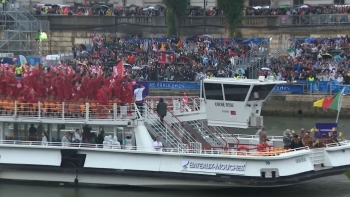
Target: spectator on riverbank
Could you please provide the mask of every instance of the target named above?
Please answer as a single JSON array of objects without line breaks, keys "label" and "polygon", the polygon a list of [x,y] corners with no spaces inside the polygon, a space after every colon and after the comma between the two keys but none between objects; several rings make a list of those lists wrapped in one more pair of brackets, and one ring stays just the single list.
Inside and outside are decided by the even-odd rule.
[{"label": "spectator on riverbank", "polygon": [[297,80],[307,80],[310,76],[314,77],[319,81],[336,81],[342,84],[349,84],[350,80],[350,62],[349,39],[347,35],[345,37],[337,38],[318,38],[296,39],[294,43],[291,45],[286,54],[282,54],[278,57],[269,57],[265,66],[272,71],[281,80],[285,80],[291,82]]}]

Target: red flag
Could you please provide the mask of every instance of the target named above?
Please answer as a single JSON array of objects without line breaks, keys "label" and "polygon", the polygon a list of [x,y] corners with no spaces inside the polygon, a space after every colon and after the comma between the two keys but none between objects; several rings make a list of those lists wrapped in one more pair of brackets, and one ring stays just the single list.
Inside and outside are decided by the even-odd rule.
[{"label": "red flag", "polygon": [[119,65],[114,66],[113,69],[113,75],[114,77],[118,76],[123,77],[124,73],[124,65],[123,61],[121,61],[117,64]]},{"label": "red flag", "polygon": [[127,61],[129,64],[134,64],[136,59],[136,56],[134,55],[130,56],[128,56]]}]

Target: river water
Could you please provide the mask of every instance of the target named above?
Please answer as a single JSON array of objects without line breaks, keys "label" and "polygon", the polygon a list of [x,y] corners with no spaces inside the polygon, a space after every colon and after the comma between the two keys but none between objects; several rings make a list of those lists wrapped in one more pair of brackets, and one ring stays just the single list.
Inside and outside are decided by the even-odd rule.
[{"label": "river water", "polygon": [[[217,196],[226,197],[294,197],[298,196],[303,197],[350,197],[350,181],[343,175],[338,175],[308,182],[297,185],[279,188],[267,188],[263,189],[245,188],[238,188],[219,190],[213,190],[207,191],[203,190],[197,191],[181,191],[152,189],[130,188],[99,189],[97,188],[67,188],[58,186],[54,187],[35,186],[8,184],[0,184],[0,197],[19,197],[23,196],[28,197],[90,197],[111,196],[134,197],[213,197]],[[269,135],[281,135],[285,129],[293,129],[298,132],[302,127],[306,129],[312,128],[316,122],[334,122],[336,119],[324,119],[320,118],[316,119],[309,118],[285,117],[264,117],[264,121]],[[345,119],[340,119],[338,125],[338,131],[344,132],[344,137],[348,139],[350,138],[350,134],[345,129],[350,127],[350,122]],[[253,134],[257,131],[253,129],[245,130],[237,130],[236,133],[249,134]]]}]

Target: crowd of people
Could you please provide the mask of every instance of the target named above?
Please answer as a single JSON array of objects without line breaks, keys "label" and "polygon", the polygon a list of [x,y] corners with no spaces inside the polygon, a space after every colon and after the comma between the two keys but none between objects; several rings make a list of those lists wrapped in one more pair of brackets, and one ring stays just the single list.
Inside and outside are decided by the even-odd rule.
[{"label": "crowd of people", "polygon": [[[40,4],[34,5],[33,9],[37,15],[55,14],[72,15],[92,15],[115,16],[129,17],[136,16],[166,16],[166,7],[162,5],[146,6],[138,6],[134,5],[122,6],[116,6],[105,4],[81,4],[77,3],[73,6],[53,4]],[[204,9],[199,6],[188,6],[186,10],[186,16],[204,16]],[[211,8],[206,8],[206,16],[222,16],[223,12],[215,7]]]},{"label": "crowd of people", "polygon": [[293,81],[302,80],[337,81],[341,84],[350,84],[350,63],[349,40],[348,36],[337,38],[296,39],[291,45],[287,52],[277,57],[268,56],[268,39],[215,39],[208,35],[199,35],[188,38],[168,38],[150,39],[134,37],[123,37],[119,38],[113,35],[95,34],[91,36],[91,46],[85,45],[79,45],[72,48],[73,59],[59,62],[55,65],[48,62],[43,65],[22,65],[12,66],[5,64],[0,65],[2,81],[0,85],[0,96],[11,99],[19,98],[24,102],[36,103],[40,99],[54,99],[60,101],[83,100],[98,100],[99,103],[106,104],[111,100],[117,100],[122,103],[132,103],[135,81],[197,81],[204,77],[210,76],[221,77],[234,77],[240,74],[247,74],[248,71],[240,68],[241,64],[249,57],[256,55],[266,57],[260,66],[264,68],[260,74],[268,73],[275,76],[279,80]]},{"label": "crowd of people", "polygon": [[[315,148],[322,148],[326,147],[327,144],[331,144],[338,143],[338,134],[333,132],[327,134],[323,133],[320,136],[316,135],[312,136],[312,134],[317,129],[313,128],[309,130],[305,130],[304,128],[300,128],[300,135],[298,135],[296,131],[288,129],[286,129],[283,133],[283,143],[284,149],[288,150],[289,149],[299,149],[303,147],[309,147],[310,149]],[[256,134],[259,138],[259,144],[257,148],[257,149],[261,151],[266,149],[268,146],[269,139],[268,138],[267,132],[265,127],[261,127]]]},{"label": "crowd of people", "polygon": [[343,5],[339,6],[335,5],[321,6],[313,6],[308,4],[306,5],[292,7],[284,5],[277,8],[270,8],[270,6],[264,7],[257,6],[253,7],[247,7],[245,10],[245,15],[247,16],[252,15],[250,16],[269,15],[292,15],[301,16],[308,15],[329,14],[349,14],[350,12],[350,7],[347,5]]},{"label": "crowd of people", "polygon": [[282,54],[276,58],[272,57],[268,58],[266,65],[269,71],[266,72],[272,72],[280,80],[285,80],[290,82],[298,80],[338,81],[341,84],[350,84],[350,62],[349,39],[347,35],[345,37],[337,38],[319,38],[297,39],[291,45],[286,54]]},{"label": "crowd of people", "polygon": [[125,37],[119,38],[114,35],[96,34],[91,36],[92,47],[83,46],[81,45],[72,47],[75,60],[71,63],[73,67],[83,61],[88,61],[90,65],[95,64],[105,65],[104,70],[108,72],[108,64],[111,72],[111,66],[116,64],[114,60],[125,62],[125,75],[127,75],[132,79],[139,81],[195,81],[209,74],[214,74],[223,77],[232,77],[235,73],[234,65],[242,61],[249,55],[267,53],[268,43],[268,39],[214,39],[209,35],[198,35],[187,38],[160,38],[156,39],[152,38],[141,38],[135,37],[131,38]]}]

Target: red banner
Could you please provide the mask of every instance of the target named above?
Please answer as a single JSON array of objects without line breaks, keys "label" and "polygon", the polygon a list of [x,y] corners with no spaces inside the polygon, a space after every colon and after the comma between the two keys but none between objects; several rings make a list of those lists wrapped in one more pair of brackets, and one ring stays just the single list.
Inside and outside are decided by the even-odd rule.
[{"label": "red banner", "polygon": [[123,77],[124,75],[124,65],[123,61],[121,61],[117,64],[119,65],[114,66],[113,69],[113,75],[114,77],[117,76]]}]

